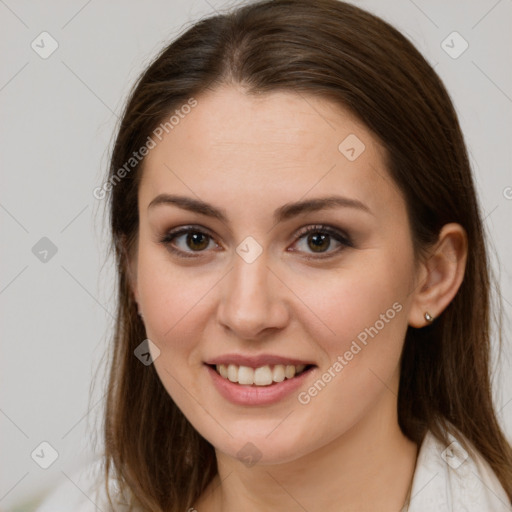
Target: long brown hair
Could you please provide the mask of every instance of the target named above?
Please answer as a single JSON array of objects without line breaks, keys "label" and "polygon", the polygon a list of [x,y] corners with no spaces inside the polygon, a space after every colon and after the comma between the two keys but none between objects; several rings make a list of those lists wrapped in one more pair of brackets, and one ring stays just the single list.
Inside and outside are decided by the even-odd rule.
[{"label": "long brown hair", "polygon": [[200,98],[201,93],[229,83],[241,85],[248,94],[279,90],[319,96],[348,108],[366,124],[386,149],[387,169],[405,197],[417,254],[436,240],[442,225],[452,222],[460,223],[467,232],[469,248],[465,278],[454,300],[433,324],[423,329],[408,328],[402,355],[398,403],[399,424],[405,435],[419,445],[428,429],[445,443],[444,430],[454,426],[480,451],[512,498],[512,452],[498,422],[493,405],[490,377],[490,281],[483,226],[464,140],[452,102],[437,74],[410,42],[388,23],[354,6],[334,0],[272,0],[244,5],[231,12],[203,19],[190,28],[158,55],[134,86],[124,111],[112,152],[109,173],[110,224],[117,267],[118,304],[105,413],[105,480],[114,477],[130,503],[148,510],[183,511],[190,508],[217,472],[214,448],[198,434],[167,394],[152,365],[143,365],[132,353],[146,336],[129,283],[127,264],[136,249],[138,230],[138,187],[143,169],[143,159],[120,177],[119,171],[146,142],[157,126],[193,97]]}]

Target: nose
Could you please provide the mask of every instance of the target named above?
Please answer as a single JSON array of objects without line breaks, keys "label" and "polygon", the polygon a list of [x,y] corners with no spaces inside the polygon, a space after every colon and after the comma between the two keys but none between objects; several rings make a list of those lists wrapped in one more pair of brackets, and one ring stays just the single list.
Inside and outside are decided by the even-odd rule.
[{"label": "nose", "polygon": [[269,332],[284,328],[289,320],[289,307],[285,296],[287,288],[278,277],[276,272],[269,267],[263,252],[253,263],[248,263],[236,255],[233,268],[223,281],[221,298],[218,308],[218,320],[220,324],[230,331],[239,339],[252,340],[259,339]]}]

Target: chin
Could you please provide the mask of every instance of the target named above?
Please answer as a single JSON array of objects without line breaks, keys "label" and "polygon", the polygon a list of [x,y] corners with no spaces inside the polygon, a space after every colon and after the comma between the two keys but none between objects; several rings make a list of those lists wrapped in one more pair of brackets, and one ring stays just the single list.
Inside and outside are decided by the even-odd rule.
[{"label": "chin", "polygon": [[221,453],[227,456],[240,461],[249,467],[256,465],[273,465],[289,463],[294,461],[318,448],[315,444],[321,445],[323,440],[319,439],[315,442],[312,438],[310,428],[299,429],[293,425],[289,424],[279,432],[280,427],[275,428],[281,420],[274,420],[265,422],[265,428],[257,429],[240,425],[238,429],[229,428],[230,435],[225,432],[213,434],[199,430],[200,434],[212,444],[218,454]]}]

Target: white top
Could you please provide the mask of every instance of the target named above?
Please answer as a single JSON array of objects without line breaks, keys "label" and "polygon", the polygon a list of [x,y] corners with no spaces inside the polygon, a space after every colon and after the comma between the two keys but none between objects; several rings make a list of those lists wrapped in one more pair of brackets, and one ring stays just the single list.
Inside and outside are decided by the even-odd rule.
[{"label": "white top", "polygon": [[[411,490],[408,512],[512,512],[512,506],[503,488],[488,464],[479,453],[470,457],[452,435],[448,435],[452,443],[446,447],[429,432],[425,437],[419,452]],[[77,473],[71,475],[53,491],[35,512],[110,512],[103,485],[98,477],[101,473],[101,460],[96,460]]]}]

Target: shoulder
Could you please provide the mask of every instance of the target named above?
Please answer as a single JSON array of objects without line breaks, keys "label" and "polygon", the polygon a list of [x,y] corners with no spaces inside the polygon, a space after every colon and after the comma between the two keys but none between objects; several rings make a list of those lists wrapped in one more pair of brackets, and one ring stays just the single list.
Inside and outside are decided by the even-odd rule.
[{"label": "shoulder", "polygon": [[[492,469],[480,453],[459,432],[454,435],[447,433],[450,442],[446,445],[436,438],[432,433],[428,432],[423,441],[419,451],[411,492],[409,512],[447,512],[453,510],[471,512],[491,511],[496,512],[512,512],[512,508],[509,498]],[[471,454],[463,448],[461,440],[465,441],[471,449]]]},{"label": "shoulder", "polygon": [[[103,461],[100,457],[87,463],[75,471],[69,474],[64,473],[61,481],[50,493],[34,512],[97,512],[99,509],[103,512],[110,512],[112,509],[109,505],[105,489],[105,485],[103,475]],[[115,488],[112,479],[109,483],[111,490]]]}]

